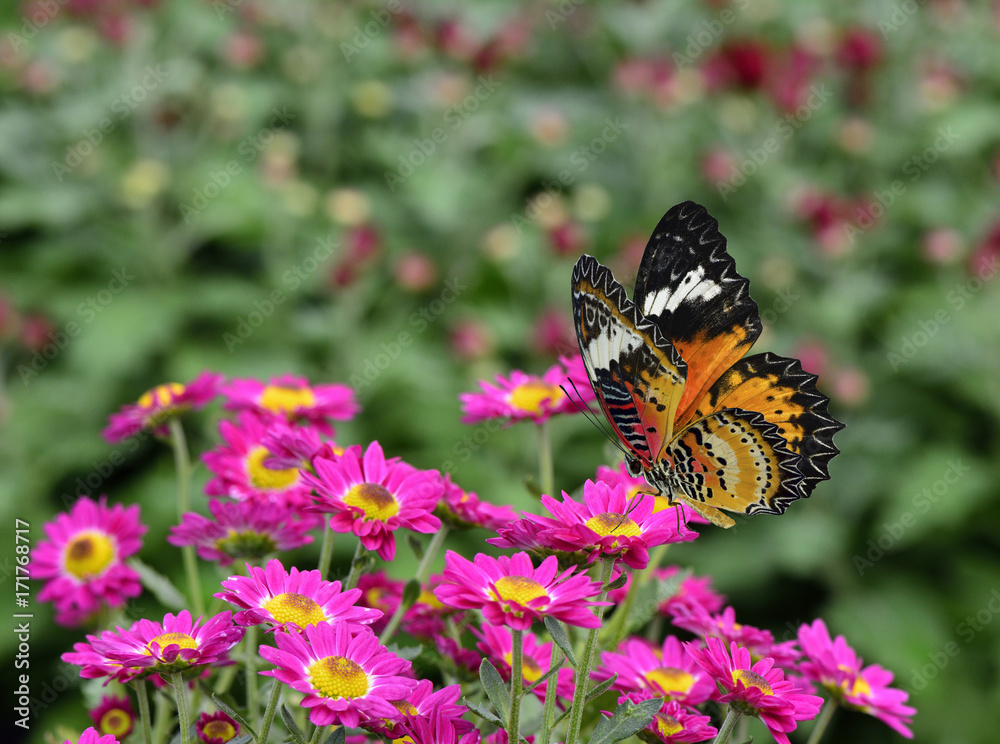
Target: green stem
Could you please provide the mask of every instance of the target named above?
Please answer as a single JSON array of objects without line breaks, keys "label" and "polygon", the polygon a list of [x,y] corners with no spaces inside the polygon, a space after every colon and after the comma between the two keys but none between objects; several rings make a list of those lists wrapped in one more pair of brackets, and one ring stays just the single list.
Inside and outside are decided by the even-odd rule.
[{"label": "green stem", "polygon": [[312,735],[309,741],[309,744],[317,744],[320,740],[322,733],[326,727],[317,725],[314,730]]},{"label": "green stem", "polygon": [[659,566],[670,544],[664,544],[655,548],[646,567],[633,575],[631,585],[623,603],[615,609],[615,613],[607,630],[607,648],[614,649],[621,642],[625,634],[627,618],[631,610],[638,592],[645,586],[653,575],[654,570]]},{"label": "green stem", "polygon": [[[416,580],[422,586],[429,576],[432,565],[443,544],[449,529],[446,525],[442,525],[440,529],[434,534],[425,551],[416,573]],[[385,646],[395,633],[408,607],[401,602],[378,640],[381,644]]]},{"label": "green stem", "polygon": [[325,526],[323,540],[318,568],[320,572],[320,579],[326,579],[329,571],[333,553],[333,532],[328,523]]},{"label": "green stem", "polygon": [[[580,735],[590,675],[596,651],[600,624],[589,630],[583,654],[579,661],[576,675],[574,696],[570,716],[569,727],[565,744],[577,744]],[[604,602],[607,595],[607,584],[611,576],[615,560],[614,556],[606,556],[602,561],[601,575],[600,579],[601,587],[601,592],[598,597],[598,602]],[[603,604],[594,607],[594,613],[599,621],[603,619],[605,608]]]},{"label": "green stem", "polygon": [[364,563],[362,557],[367,550],[359,540],[352,560],[349,573],[342,587],[342,591],[346,591],[355,587],[361,575],[361,568]]},{"label": "green stem", "polygon": [[[558,671],[546,682],[545,699],[543,709],[542,729],[539,736],[536,740],[537,744],[550,744],[551,740],[557,694]],[[561,660],[563,651],[553,642],[549,669],[555,668]]]},{"label": "green stem", "polygon": [[[183,515],[190,510],[190,492],[192,469],[190,456],[182,426],[178,418],[170,418],[169,425],[174,454],[177,486],[178,519],[183,520]],[[182,546],[182,555],[188,586],[189,597],[195,616],[202,616],[204,612],[204,605],[194,545]]]},{"label": "green stem", "polygon": [[177,704],[178,720],[181,738],[181,744],[191,744],[190,729],[190,715],[187,702],[186,690],[186,686],[181,674],[175,673],[170,675],[173,686]]},{"label": "green stem", "polygon": [[512,629],[512,646],[510,704],[510,712],[506,728],[509,742],[520,742],[519,727],[520,711],[523,688],[523,631]]},{"label": "green stem", "polygon": [[738,720],[743,712],[733,706],[729,706],[727,713],[722,725],[719,730],[717,735],[712,744],[725,744],[727,743]]},{"label": "green stem", "polygon": [[162,744],[166,741],[168,733],[171,727],[173,717],[168,697],[162,693],[155,696],[156,706],[156,711],[155,722],[153,732],[153,744]]},{"label": "green stem", "polygon": [[257,740],[258,744],[266,744],[269,732],[276,710],[283,684],[283,683],[275,677],[268,703],[259,732]]},{"label": "green stem", "polygon": [[837,701],[831,698],[827,700],[818,717],[816,723],[808,740],[807,744],[818,744],[823,736],[838,706]]},{"label": "green stem", "polygon": [[256,657],[258,652],[257,635],[257,628],[254,624],[246,628],[244,640],[246,646],[245,673],[247,713],[255,728],[259,731],[261,722],[260,715],[259,690],[256,668]]},{"label": "green stem", "polygon": [[145,679],[135,682],[135,688],[137,692],[141,725],[143,734],[143,739],[145,744],[152,744],[151,720],[147,686]]},{"label": "green stem", "polygon": [[539,441],[539,462],[540,484],[542,493],[548,495],[555,497],[554,490],[554,473],[551,440],[547,422],[543,422],[537,426]]}]

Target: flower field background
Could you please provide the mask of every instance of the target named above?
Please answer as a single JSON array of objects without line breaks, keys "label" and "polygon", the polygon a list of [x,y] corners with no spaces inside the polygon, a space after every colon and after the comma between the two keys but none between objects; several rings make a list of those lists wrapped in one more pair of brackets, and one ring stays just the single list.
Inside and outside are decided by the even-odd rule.
[{"label": "flower field background", "polygon": [[[786,641],[819,616],[866,659],[892,670],[918,712],[912,725],[916,742],[991,743],[1000,724],[1000,280],[1000,4],[984,2],[654,2],[268,3],[240,0],[156,2],[41,0],[0,8],[0,345],[4,386],[0,394],[0,493],[7,554],[0,556],[3,607],[15,610],[14,519],[29,523],[32,545],[44,538],[42,527],[84,495],[141,508],[143,562],[183,587],[184,570],[167,533],[178,523],[171,449],[145,433],[111,445],[100,436],[111,414],[162,382],[188,382],[207,369],[238,380],[293,375],[352,387],[361,413],[335,426],[338,444],[380,445],[420,469],[441,471],[484,500],[538,513],[538,436],[533,423],[463,422],[460,395],[515,369],[539,375],[576,349],[570,306],[571,267],[585,251],[611,267],[630,291],[647,236],[668,207],[691,198],[717,218],[740,273],[748,278],[766,330],[754,348],[800,358],[845,424],[828,480],[780,517],[750,517],[728,531],[698,524],[699,539],[670,547],[669,559],[709,577],[745,622]],[[59,660],[86,631],[58,627],[32,581],[30,663],[34,695],[46,697],[24,741],[61,741],[90,725],[76,669]],[[581,415],[563,415],[549,421],[556,490],[574,493],[617,454]],[[209,514],[201,454],[220,444],[217,402],[183,419],[195,463],[192,509]],[[875,719],[842,711],[826,736],[829,741],[881,742],[900,739]],[[503,553],[480,530],[448,535],[448,547],[464,556]],[[17,636],[0,633],[4,689],[16,689]],[[146,590],[126,606],[131,619],[177,611]],[[316,568],[319,540],[281,555],[286,567]],[[347,534],[335,544],[332,577],[347,576],[355,544]],[[401,537],[389,575],[407,579],[418,561]],[[231,573],[201,560],[206,587]],[[754,741],[770,740],[755,720]]]}]

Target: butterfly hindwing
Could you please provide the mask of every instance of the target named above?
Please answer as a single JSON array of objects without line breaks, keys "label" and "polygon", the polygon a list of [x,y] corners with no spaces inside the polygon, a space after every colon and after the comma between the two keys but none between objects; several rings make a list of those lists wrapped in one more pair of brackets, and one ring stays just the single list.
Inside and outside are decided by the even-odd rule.
[{"label": "butterfly hindwing", "polygon": [[743,356],[761,333],[762,327],[756,302],[749,296],[749,282],[736,271],[735,262],[726,250],[726,240],[719,231],[717,221],[701,206],[689,201],[672,207],[658,223],[648,242],[638,271],[633,300],[642,315],[672,343],[688,366],[687,384],[678,408],[677,427],[693,420],[694,407],[719,376]]},{"label": "butterfly hindwing", "polygon": [[721,409],[739,408],[757,411],[770,423],[775,425],[778,433],[787,442],[787,448],[797,457],[796,467],[803,477],[800,485],[801,497],[807,497],[818,482],[829,478],[828,463],[838,452],[832,436],[844,426],[828,413],[829,399],[815,388],[817,377],[803,370],[798,360],[779,356],[768,352],[744,358],[735,364],[718,379],[698,404],[695,416],[699,418]]},{"label": "butterfly hindwing", "polygon": [[788,450],[776,427],[757,412],[733,408],[713,413],[696,421],[678,433],[666,448],[663,459],[653,471],[654,483],[669,495],[687,502],[712,522],[728,528],[735,522],[721,510],[747,514],[768,513],[780,515],[788,504],[799,498],[800,475],[795,467],[797,457]]},{"label": "butterfly hindwing", "polygon": [[683,360],[670,343],[660,335],[658,329],[643,318],[609,270],[589,255],[578,260],[573,272],[572,292],[575,327],[582,357],[598,400],[608,420],[632,455],[648,467],[671,436],[671,428],[684,386],[687,369]]}]

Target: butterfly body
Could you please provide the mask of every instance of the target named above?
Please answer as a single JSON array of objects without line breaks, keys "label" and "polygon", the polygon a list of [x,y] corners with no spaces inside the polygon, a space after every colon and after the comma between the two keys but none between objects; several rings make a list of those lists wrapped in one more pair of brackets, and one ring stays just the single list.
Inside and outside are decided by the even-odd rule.
[{"label": "butterfly body", "polygon": [[728,527],[735,522],[722,512],[781,514],[790,502],[808,496],[816,483],[828,477],[828,461],[838,452],[831,438],[843,426],[827,412],[828,399],[816,390],[814,376],[803,371],[799,362],[768,353],[744,357],[762,330],[757,304],[749,297],[749,282],[737,273],[716,221],[699,205],[687,201],[669,210],[654,230],[640,265],[632,300],[608,269],[589,256],[581,257],[573,271],[574,321],[581,353],[601,408],[625,451],[628,468],[673,501],[686,502],[716,524]]}]

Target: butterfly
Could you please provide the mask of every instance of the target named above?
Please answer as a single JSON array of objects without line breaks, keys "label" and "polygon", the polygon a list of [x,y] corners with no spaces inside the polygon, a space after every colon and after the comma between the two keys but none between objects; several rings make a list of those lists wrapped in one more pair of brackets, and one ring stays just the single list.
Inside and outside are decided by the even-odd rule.
[{"label": "butterfly", "polygon": [[804,371],[798,360],[767,353],[744,356],[763,330],[757,304],[749,295],[749,281],[738,273],[716,221],[704,207],[689,201],[673,206],[657,224],[641,259],[632,301],[609,269],[587,254],[578,259],[572,274],[572,301],[578,344],[596,397],[623,450],[629,474],[644,480],[673,503],[683,502],[720,527],[730,527],[736,522],[724,512],[782,514],[790,503],[809,496],[816,484],[829,478],[828,463],[838,452],[832,438],[844,425],[828,413],[829,399],[816,389],[816,376]]}]

